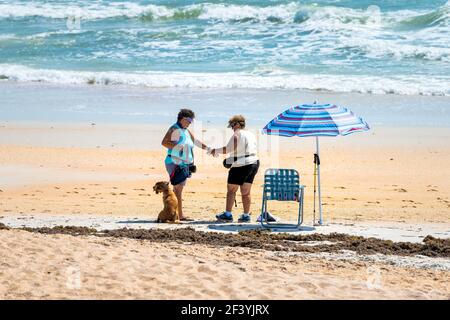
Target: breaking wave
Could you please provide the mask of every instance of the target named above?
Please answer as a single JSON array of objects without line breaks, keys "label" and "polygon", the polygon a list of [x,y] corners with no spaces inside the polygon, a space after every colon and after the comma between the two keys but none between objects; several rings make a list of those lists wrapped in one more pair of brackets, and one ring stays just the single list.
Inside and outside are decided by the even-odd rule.
[{"label": "breaking wave", "polygon": [[233,22],[261,22],[284,23],[302,23],[312,18],[327,19],[331,22],[340,22],[346,24],[372,24],[374,14],[380,14],[381,23],[387,24],[393,22],[413,28],[433,26],[443,24],[448,24],[450,7],[449,2],[435,10],[430,12],[423,11],[419,12],[407,10],[393,12],[375,12],[368,10],[329,6],[322,6],[315,4],[306,5],[299,2],[292,2],[284,4],[260,6],[213,3],[194,4],[176,7],[149,4],[145,5],[131,2],[94,3],[88,1],[77,4],[28,2],[22,3],[0,3],[0,18],[16,18],[39,17],[55,19],[63,19],[74,16],[87,20],[92,20],[116,18],[137,18],[143,21],[196,19],[203,20],[215,20]]},{"label": "breaking wave", "polygon": [[261,89],[300,89],[339,92],[350,92],[384,94],[415,95],[435,95],[446,96],[450,95],[449,79],[432,79],[424,77],[399,76],[387,77],[347,75],[325,75],[295,74],[279,69],[272,70],[263,68],[252,72],[216,73],[159,72],[141,72],[137,73],[125,72],[102,72],[68,71],[45,69],[35,69],[19,65],[0,64],[0,80],[27,82],[44,82],[60,84],[119,85],[144,86],[154,88],[238,88]]}]

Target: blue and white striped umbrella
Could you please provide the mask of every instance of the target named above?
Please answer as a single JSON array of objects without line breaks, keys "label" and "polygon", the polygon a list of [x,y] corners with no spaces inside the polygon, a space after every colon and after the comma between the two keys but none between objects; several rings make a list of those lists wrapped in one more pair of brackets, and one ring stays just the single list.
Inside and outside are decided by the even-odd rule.
[{"label": "blue and white striped umbrella", "polygon": [[[305,104],[292,107],[281,113],[267,124],[263,129],[263,133],[288,137],[297,136],[301,137],[316,136],[316,153],[314,157],[315,168],[314,177],[315,179],[317,171],[318,183],[318,199],[320,214],[319,225],[323,225],[322,212],[320,177],[319,136],[330,136],[347,135],[351,133],[370,130],[368,124],[361,118],[354,115],[353,112],[346,108],[331,104]],[[314,219],[315,221],[316,186],[314,178]]]},{"label": "blue and white striped umbrella", "polygon": [[351,133],[370,130],[368,124],[361,118],[354,115],[351,111],[346,108],[330,104],[304,104],[296,106],[290,108],[280,114],[271,121],[263,128],[263,132],[267,134],[273,134],[283,136],[328,136],[347,135]]}]

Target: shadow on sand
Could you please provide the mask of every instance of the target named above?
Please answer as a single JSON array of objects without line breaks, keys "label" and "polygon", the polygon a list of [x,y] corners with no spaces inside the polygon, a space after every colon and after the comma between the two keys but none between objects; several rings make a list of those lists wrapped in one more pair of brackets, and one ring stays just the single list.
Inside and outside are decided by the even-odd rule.
[{"label": "shadow on sand", "polygon": [[157,223],[157,221],[155,220],[128,220],[124,221],[119,221],[115,223],[122,224],[142,224],[153,223]]},{"label": "shadow on sand", "polygon": [[244,224],[222,223],[217,223],[213,225],[212,224],[207,227],[210,229],[221,231],[232,231],[236,232],[248,230],[262,230],[266,229],[275,232],[297,232],[310,231],[314,231],[315,229],[314,227],[306,226],[301,226],[298,228],[293,226],[283,225],[287,227],[280,228],[275,225],[269,227],[271,228],[266,228],[262,227],[259,223],[255,224],[243,223]]},{"label": "shadow on sand", "polygon": [[183,224],[194,225],[214,225],[223,224],[223,223],[213,220],[193,220],[195,221],[191,221],[183,222]]},{"label": "shadow on sand", "polygon": [[[270,226],[270,228],[266,228],[262,227],[260,223],[226,223],[210,220],[197,220],[195,221],[189,221],[181,222],[180,225],[189,226],[202,225],[206,225],[208,229],[213,230],[228,232],[236,232],[250,230],[269,230],[273,232],[297,232],[314,231],[316,228],[309,226],[300,226],[300,228],[291,225],[285,224],[280,225],[285,227],[279,227],[275,224]],[[157,224],[156,220],[125,220],[123,221],[118,221],[117,224]]]},{"label": "shadow on sand", "polygon": [[[181,221],[181,223],[179,224],[186,225],[208,225],[221,224],[223,223],[212,220],[196,220],[192,221]],[[122,221],[118,221],[115,223],[122,224],[165,224],[163,223],[159,223],[155,220],[126,220]],[[164,223],[167,224],[169,223]]]}]

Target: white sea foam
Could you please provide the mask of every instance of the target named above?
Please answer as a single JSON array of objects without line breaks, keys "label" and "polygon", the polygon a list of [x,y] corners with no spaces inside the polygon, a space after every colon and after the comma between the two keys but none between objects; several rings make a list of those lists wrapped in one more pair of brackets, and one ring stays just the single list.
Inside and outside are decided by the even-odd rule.
[{"label": "white sea foam", "polygon": [[335,48],[337,50],[344,48],[360,52],[371,58],[375,58],[392,57],[399,60],[407,58],[416,58],[426,60],[443,61],[450,62],[450,47],[444,47],[416,45],[403,41],[396,40],[370,39],[370,41],[366,38],[355,35],[354,37],[348,38],[341,38],[340,45]]},{"label": "white sea foam", "polygon": [[23,3],[0,4],[0,17],[20,17],[37,16],[49,18],[65,18],[73,16],[88,20],[97,19],[101,19],[124,16],[127,17],[136,17],[147,12],[152,12],[159,16],[170,15],[171,10],[163,6],[149,5],[141,5],[127,2],[121,3],[114,3],[107,5],[99,3],[87,3],[78,5],[72,4],[59,4],[32,2]]},{"label": "white sea foam", "polygon": [[211,5],[204,5],[202,14],[198,17],[201,19],[212,19],[224,21],[237,20],[242,20],[248,18],[263,21],[272,18],[278,19],[282,21],[292,21],[296,12],[300,9],[300,5],[296,3],[288,3],[290,4],[265,7],[258,7],[246,5],[227,5],[223,4]]},{"label": "white sea foam", "polygon": [[174,40],[172,41],[149,41],[139,44],[140,47],[156,49],[168,49],[172,50],[177,49],[180,47],[180,41],[178,40]]},{"label": "white sea foam", "polygon": [[145,86],[156,88],[171,87],[194,88],[244,88],[267,89],[299,89],[320,90],[338,92],[351,92],[385,94],[418,95],[435,95],[450,96],[449,77],[396,76],[388,77],[348,75],[300,74],[285,72],[281,69],[270,70],[270,69],[255,70],[254,72],[206,73],[166,72],[141,72],[137,73],[68,71],[59,70],[35,69],[19,65],[0,64],[0,75],[6,76],[10,81],[39,82],[45,82],[63,84],[97,84]]},{"label": "white sea foam", "polygon": [[4,40],[8,40],[15,39],[18,37],[14,34],[0,34],[0,41]]},{"label": "white sea foam", "polygon": [[211,3],[191,5],[175,8],[171,8],[160,5],[144,5],[128,2],[121,2],[105,4],[97,3],[81,2],[78,5],[70,4],[28,2],[24,3],[20,3],[0,4],[0,17],[20,17],[37,16],[49,18],[65,18],[73,16],[88,20],[95,19],[103,19],[123,16],[131,18],[140,16],[145,14],[150,15],[155,19],[174,17],[176,14],[185,13],[189,16],[190,13],[200,19],[209,19],[226,21],[231,20],[240,20],[248,18],[259,20],[265,20],[268,18],[273,17],[284,21],[293,20],[296,12],[301,6],[296,3],[292,3],[284,5],[278,5],[266,7],[261,7],[246,5],[212,4]]},{"label": "white sea foam", "polygon": [[[203,19],[207,20],[236,21],[248,19],[262,21],[283,22],[287,23],[309,21],[326,22],[330,28],[351,26],[353,24],[376,25],[381,22],[385,23],[402,21],[406,19],[413,18],[421,14],[426,14],[430,11],[401,10],[394,12],[380,12],[380,19],[373,17],[379,14],[373,10],[373,6],[366,9],[357,9],[329,6],[308,5],[297,2],[267,6],[204,3],[175,7],[168,7],[163,5],[141,4],[130,2],[114,2],[110,3],[86,1],[59,3],[37,2],[39,1],[0,3],[0,18],[11,17],[28,17],[37,16],[49,18],[65,18],[75,16],[87,20],[120,17],[136,18],[146,14],[154,19],[184,17]],[[441,14],[435,19],[448,21],[450,4],[448,3],[435,11]]]}]

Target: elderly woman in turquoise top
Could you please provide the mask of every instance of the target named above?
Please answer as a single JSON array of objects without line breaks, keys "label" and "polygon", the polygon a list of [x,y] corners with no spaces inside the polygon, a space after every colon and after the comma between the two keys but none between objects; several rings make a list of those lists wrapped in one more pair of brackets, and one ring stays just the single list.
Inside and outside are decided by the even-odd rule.
[{"label": "elderly woman in turquoise top", "polygon": [[[162,141],[162,145],[167,148],[167,155],[165,159],[165,165],[171,181],[174,186],[174,191],[177,197],[180,220],[186,220],[190,219],[184,216],[182,206],[182,192],[187,180],[187,176],[176,177],[173,175],[182,174],[182,170],[175,170],[179,167],[184,170],[189,170],[189,165],[194,163],[193,149],[195,145],[209,152],[212,150],[202,142],[196,139],[188,128],[195,118],[195,115],[193,111],[188,109],[181,109],[179,113],[178,112],[177,122],[169,128]],[[174,180],[178,184],[173,184]]]}]

